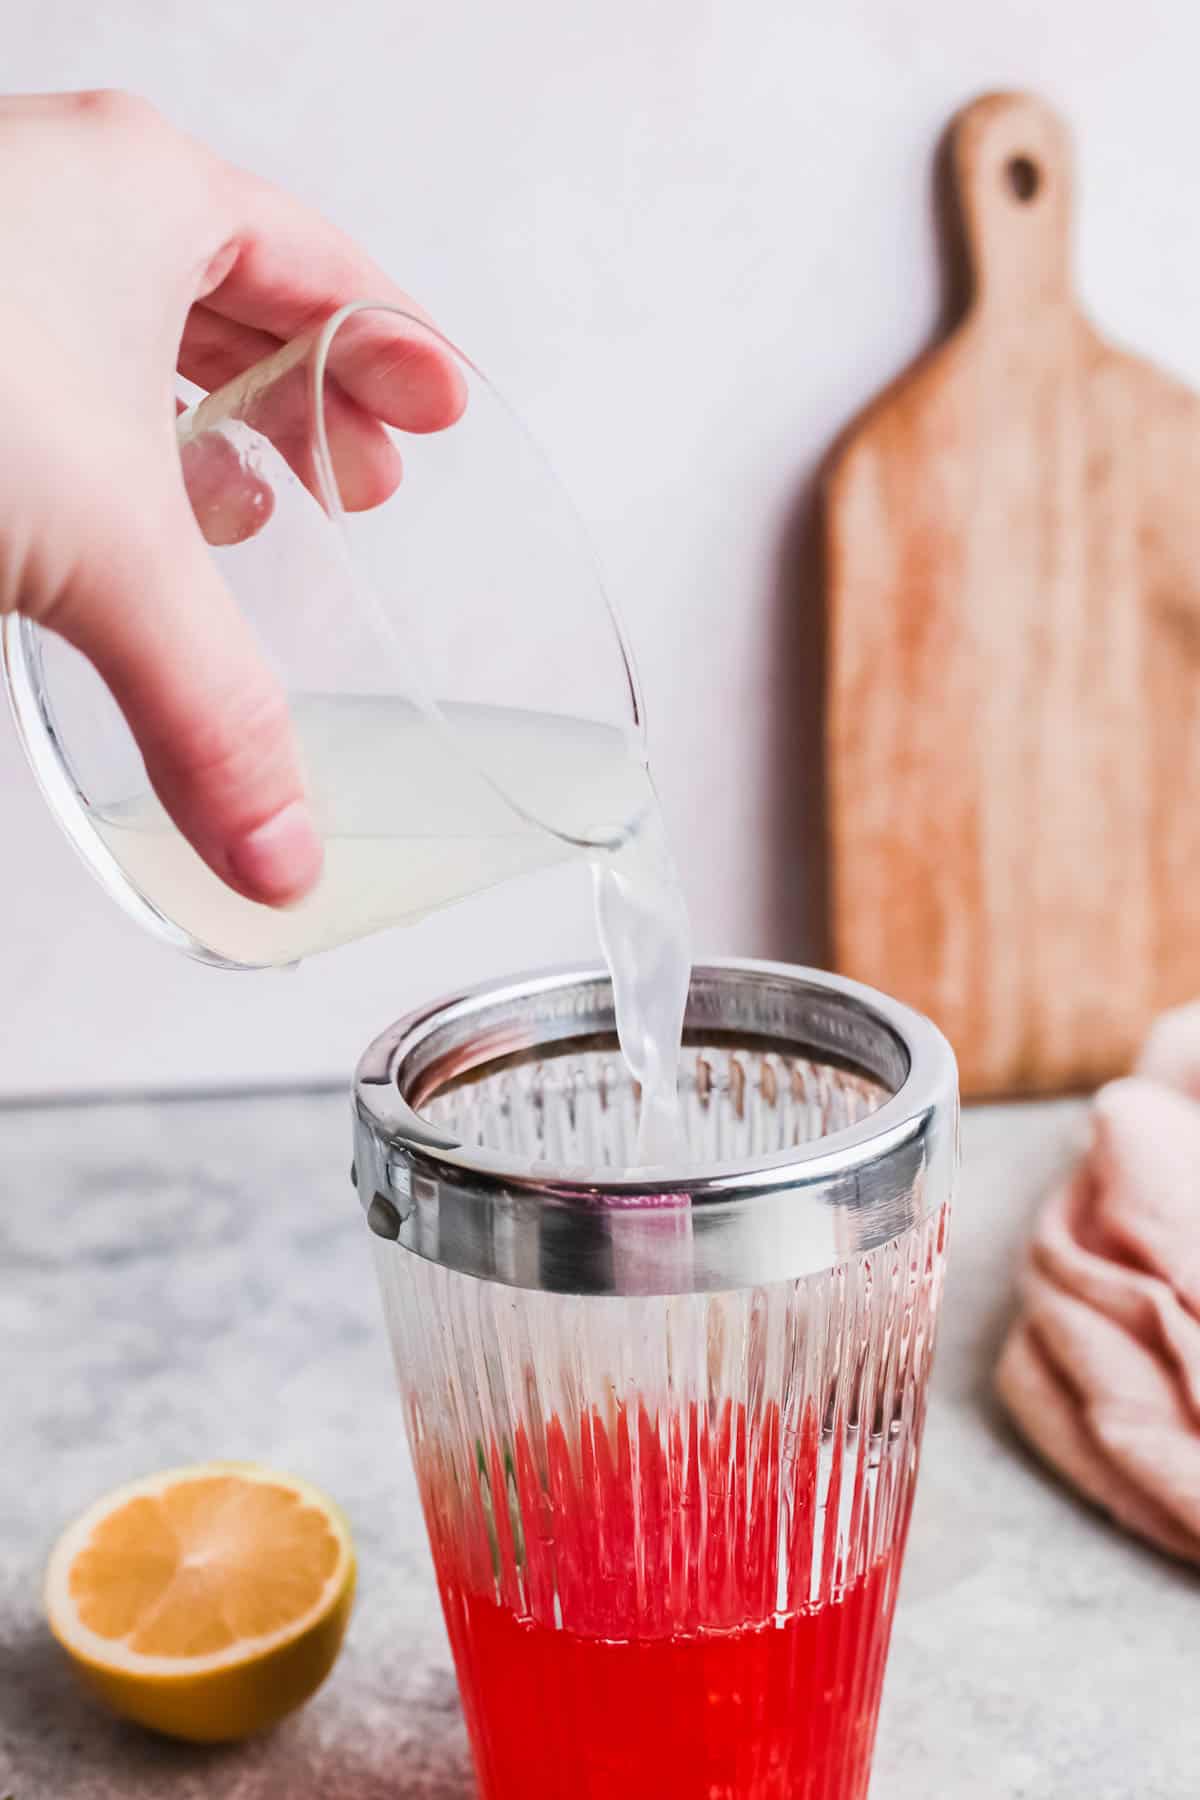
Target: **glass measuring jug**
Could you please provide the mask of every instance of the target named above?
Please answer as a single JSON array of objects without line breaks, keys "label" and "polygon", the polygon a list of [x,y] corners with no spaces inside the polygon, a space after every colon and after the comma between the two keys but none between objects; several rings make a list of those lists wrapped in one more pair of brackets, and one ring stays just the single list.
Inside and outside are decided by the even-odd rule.
[{"label": "glass measuring jug", "polygon": [[[146,929],[201,960],[231,968],[282,964],[393,923],[407,922],[493,883],[626,840],[652,802],[633,659],[574,512],[533,441],[473,363],[423,320],[398,309],[359,301],[181,414],[177,427],[183,479],[214,558],[287,691],[302,748],[309,799],[326,848],[322,881],[303,903],[283,911],[254,904],[227,889],[183,840],[152,792],[134,739],[99,676],[68,644],[20,617],[3,620],[3,661],[18,732],[50,806],[102,886]],[[458,420],[428,436],[389,426],[387,396],[407,365],[436,350],[457,385]]]},{"label": "glass measuring jug", "polygon": [[383,1034],[361,1059],[356,1080],[355,1181],[368,1222],[451,1646],[483,1800],[645,1800],[719,1794],[722,1800],[864,1800],[917,1467],[957,1163],[957,1085],[950,1046],[926,1019],[856,983],[784,965],[734,961],[693,970],[679,1083],[689,1160],[678,1170],[627,1171],[638,1104],[615,1043],[611,985],[600,972],[562,973],[474,991],[410,1016]]}]

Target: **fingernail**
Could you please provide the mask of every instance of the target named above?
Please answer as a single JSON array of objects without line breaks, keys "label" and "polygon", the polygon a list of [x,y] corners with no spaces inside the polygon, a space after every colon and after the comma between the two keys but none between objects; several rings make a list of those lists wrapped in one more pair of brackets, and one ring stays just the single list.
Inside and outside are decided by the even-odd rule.
[{"label": "fingernail", "polygon": [[227,853],[230,870],[238,885],[250,896],[266,904],[281,905],[301,899],[317,881],[323,861],[323,849],[307,808],[302,801],[291,802],[272,817],[229,845]]}]

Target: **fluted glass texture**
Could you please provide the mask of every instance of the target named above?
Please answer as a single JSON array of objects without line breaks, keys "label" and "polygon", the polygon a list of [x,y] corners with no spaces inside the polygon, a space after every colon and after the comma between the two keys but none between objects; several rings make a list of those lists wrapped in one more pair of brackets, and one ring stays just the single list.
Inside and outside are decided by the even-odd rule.
[{"label": "fluted glass texture", "polygon": [[[575,1297],[479,1281],[376,1239],[378,1266],[426,1519],[484,1800],[860,1800],[866,1793],[882,1678],[913,1488],[944,1260],[946,1205],[888,1242],[806,1277],[724,1292]],[[636,1124],[635,1098],[613,1053],[589,1049],[506,1067],[440,1095],[425,1110],[467,1141],[601,1169],[624,1164]],[[682,1085],[690,1144],[707,1161],[764,1155],[861,1119],[887,1096],[868,1076],[802,1058],[712,1044],[687,1051]],[[676,1215],[664,1215],[664,1230],[687,1230]]]}]

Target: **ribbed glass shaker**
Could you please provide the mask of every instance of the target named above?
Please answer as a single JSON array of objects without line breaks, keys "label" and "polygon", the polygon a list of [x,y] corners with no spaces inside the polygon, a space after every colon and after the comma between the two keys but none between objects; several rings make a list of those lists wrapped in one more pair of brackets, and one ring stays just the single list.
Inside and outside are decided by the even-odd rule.
[{"label": "ribbed glass shaker", "polygon": [[859,1800],[865,1795],[887,1645],[915,1477],[957,1161],[957,1079],[951,1049],[930,1022],[863,986],[815,971],[739,960],[694,970],[679,1081],[690,1157],[682,1169],[630,1171],[638,1098],[616,1047],[610,982],[598,971],[556,973],[480,989],[413,1014],[379,1037],[360,1062],[355,1083],[355,1179],[368,1218],[437,1572],[484,1800],[679,1794],[742,1800]]}]

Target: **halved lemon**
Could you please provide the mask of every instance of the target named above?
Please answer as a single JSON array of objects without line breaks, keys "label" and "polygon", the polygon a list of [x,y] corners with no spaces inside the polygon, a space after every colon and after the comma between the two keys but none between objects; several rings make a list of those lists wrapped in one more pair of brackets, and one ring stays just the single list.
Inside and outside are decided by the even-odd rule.
[{"label": "halved lemon", "polygon": [[44,1587],[49,1624],[86,1684],[117,1713],[163,1733],[198,1742],[229,1741],[268,1727],[306,1700],[324,1680],[336,1658],[350,1613],[355,1579],[353,1548],[345,1519],[325,1496],[301,1481],[248,1464],[216,1463],[164,1472],[108,1494],[66,1530],[51,1555]]}]

